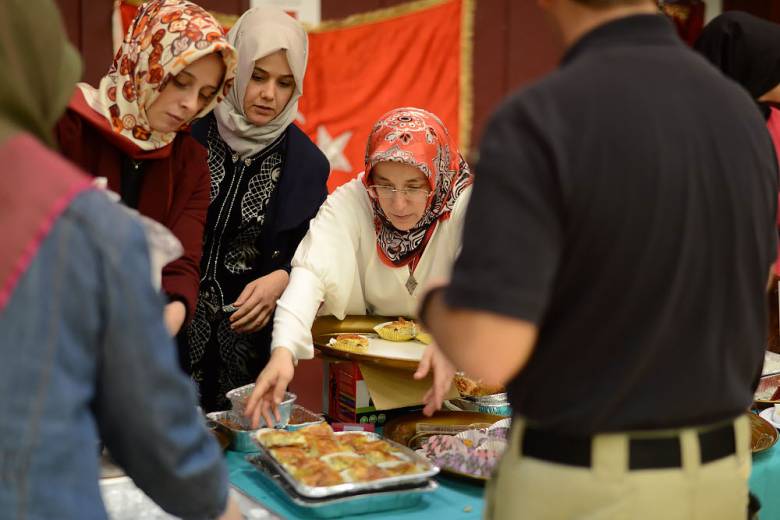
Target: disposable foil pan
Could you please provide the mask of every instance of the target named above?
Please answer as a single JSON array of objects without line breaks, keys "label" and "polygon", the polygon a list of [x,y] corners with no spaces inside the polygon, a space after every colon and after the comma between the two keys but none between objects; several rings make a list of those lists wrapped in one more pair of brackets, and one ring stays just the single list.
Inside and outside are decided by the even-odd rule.
[{"label": "disposable foil pan", "polygon": [[[227,435],[230,441],[229,448],[235,451],[251,453],[259,450],[254,438],[258,429],[243,429],[245,423],[240,420],[241,416],[236,415],[233,411],[221,411],[219,412],[211,412],[205,415],[211,421],[215,428],[219,429]],[[235,428],[226,423],[226,421],[242,425],[243,428]]]},{"label": "disposable foil pan", "polygon": [[263,456],[276,472],[280,474],[299,495],[310,498],[321,498],[383,490],[404,485],[420,484],[439,473],[439,468],[433,464],[426,458],[405,446],[388,439],[384,439],[378,434],[371,432],[335,432],[335,436],[360,434],[366,436],[371,440],[383,440],[391,445],[395,451],[402,453],[407,460],[418,465],[423,471],[413,474],[396,476],[364,482],[343,483],[331,486],[309,486],[294,478],[273,456],[267,449],[258,442],[259,453]]},{"label": "disposable foil pan", "polygon": [[286,425],[285,429],[289,431],[295,431],[306,427],[325,422],[324,417],[320,414],[316,414],[297,404],[293,404],[290,419],[291,422],[294,418],[301,418],[300,422],[294,424],[290,422]]},{"label": "disposable foil pan", "polygon": [[[134,483],[129,476],[111,478],[104,478],[99,481],[101,494],[108,516],[112,520],[176,520],[177,518],[165,512],[140,489]],[[230,493],[236,500],[244,518],[263,520],[279,520],[279,518],[259,503],[237,491],[235,488],[231,488]]]},{"label": "disposable foil pan", "polygon": [[423,482],[399,487],[389,488],[380,491],[356,493],[345,495],[336,495],[324,498],[311,498],[300,495],[284,476],[276,470],[266,457],[259,454],[245,456],[247,460],[258,469],[261,477],[265,482],[269,482],[273,490],[292,506],[298,517],[337,518],[353,515],[414,507],[420,502],[425,494],[433,492],[438,488],[438,484],[431,478]]},{"label": "disposable foil pan", "polygon": [[[231,401],[232,411],[238,416],[242,417],[245,409],[246,403],[250,396],[256,384],[252,383],[232,390],[226,393],[226,397]],[[297,397],[294,393],[286,392],[283,401],[277,406],[281,417],[281,420],[274,424],[274,428],[284,428],[288,423],[292,407]],[[265,427],[265,422],[261,415],[259,427]],[[249,427],[249,424],[244,425]]]}]

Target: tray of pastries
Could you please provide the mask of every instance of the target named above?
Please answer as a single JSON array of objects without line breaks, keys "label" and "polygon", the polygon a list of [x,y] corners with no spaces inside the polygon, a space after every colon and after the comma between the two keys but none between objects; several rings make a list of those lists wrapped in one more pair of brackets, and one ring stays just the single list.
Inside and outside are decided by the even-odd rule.
[{"label": "tray of pastries", "polygon": [[372,432],[334,432],[329,425],[323,423],[306,427],[296,431],[264,429],[257,432],[256,439],[261,453],[267,461],[288,483],[299,495],[311,498],[321,498],[377,490],[405,485],[423,483],[438,473],[438,468],[426,459],[403,445],[384,439]]},{"label": "tray of pastries", "polygon": [[260,478],[270,484],[270,488],[286,502],[296,517],[311,518],[340,518],[347,516],[416,507],[426,494],[433,492],[439,487],[433,478],[423,482],[385,488],[379,490],[349,493],[318,498],[312,498],[300,495],[289,483],[285,477],[271,465],[267,458],[259,454],[246,455],[246,460],[258,470]]}]

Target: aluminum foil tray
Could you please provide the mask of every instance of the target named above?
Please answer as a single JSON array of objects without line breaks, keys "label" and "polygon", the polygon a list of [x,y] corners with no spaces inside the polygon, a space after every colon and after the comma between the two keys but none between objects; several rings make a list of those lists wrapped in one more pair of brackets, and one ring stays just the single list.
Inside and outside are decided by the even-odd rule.
[{"label": "aluminum foil tray", "polygon": [[[220,412],[211,412],[205,415],[211,422],[215,428],[225,433],[230,441],[229,448],[236,451],[249,453],[258,451],[258,447],[253,438],[258,430],[244,429],[245,422],[241,420],[241,416],[237,416],[233,411],[222,411]],[[241,428],[233,428],[225,421],[235,423],[242,426]]]},{"label": "aluminum foil tray", "polygon": [[335,432],[335,436],[360,434],[369,437],[371,441],[381,439],[390,444],[397,451],[403,454],[408,461],[413,462],[422,468],[421,472],[408,475],[403,475],[363,482],[342,483],[330,486],[308,486],[295,478],[257,441],[259,452],[273,468],[276,472],[280,474],[299,495],[310,498],[322,498],[382,490],[403,485],[421,484],[437,474],[440,470],[426,458],[405,446],[385,438],[373,432]]},{"label": "aluminum foil tray", "polygon": [[[238,416],[243,418],[246,403],[250,396],[256,384],[252,383],[232,390],[226,393],[226,397],[231,401],[232,411]],[[272,426],[276,428],[284,428],[287,424],[289,420],[293,404],[298,397],[294,394],[286,391],[283,401],[277,406],[281,417],[281,420]],[[265,427],[265,422],[261,415],[259,427]],[[243,425],[247,427],[251,426],[247,423]],[[241,419],[247,422],[248,419]]]},{"label": "aluminum foil tray", "polygon": [[438,485],[432,478],[421,483],[385,489],[380,491],[356,493],[316,499],[300,495],[282,474],[262,455],[246,455],[247,460],[258,469],[262,479],[266,482],[272,483],[270,487],[288,503],[289,503],[299,517],[336,518],[346,516],[414,507],[420,502],[425,494],[433,492],[438,489]]},{"label": "aluminum foil tray", "polygon": [[[128,476],[111,478],[104,478],[100,480],[100,489],[102,497],[108,516],[112,520],[177,520],[177,518],[165,512],[142,491],[133,482]],[[239,492],[235,488],[231,488],[230,493],[235,498],[244,517],[259,520],[279,520],[279,517],[254,500]]]},{"label": "aluminum foil tray", "polygon": [[317,414],[297,404],[293,404],[291,413],[290,420],[298,419],[301,421],[295,423],[289,422],[285,427],[286,430],[291,431],[295,431],[306,427],[325,422],[324,418],[321,414]]}]

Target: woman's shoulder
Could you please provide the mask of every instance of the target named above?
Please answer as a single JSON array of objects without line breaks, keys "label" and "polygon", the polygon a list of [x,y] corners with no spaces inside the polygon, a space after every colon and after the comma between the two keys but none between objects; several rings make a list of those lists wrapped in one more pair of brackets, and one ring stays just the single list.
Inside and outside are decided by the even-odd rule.
[{"label": "woman's shoulder", "polygon": [[288,156],[293,157],[299,157],[302,164],[308,169],[326,177],[329,173],[330,169],[329,161],[325,155],[309,137],[309,136],[293,123],[288,128]]},{"label": "woman's shoulder", "polygon": [[472,191],[473,184],[464,189],[456,199],[451,212],[451,219],[462,219],[465,215],[470,199]]},{"label": "woman's shoulder", "polygon": [[334,189],[328,196],[326,203],[335,210],[344,213],[348,213],[353,216],[362,213],[371,213],[370,201],[360,175]]}]

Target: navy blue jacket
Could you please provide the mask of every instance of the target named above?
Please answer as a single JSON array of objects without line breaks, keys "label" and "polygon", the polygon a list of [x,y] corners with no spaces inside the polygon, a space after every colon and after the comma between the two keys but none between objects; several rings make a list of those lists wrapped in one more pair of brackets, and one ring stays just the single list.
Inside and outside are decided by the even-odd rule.
[{"label": "navy blue jacket", "polygon": [[[278,269],[290,270],[290,263],[298,245],[308,230],[309,222],[315,215],[327,196],[327,188],[326,184],[330,169],[328,160],[312,141],[296,125],[290,125],[287,130],[285,158],[278,187],[269,204],[259,246],[261,263],[255,276],[262,276]],[[207,146],[208,129],[214,120],[213,112],[192,126],[192,134],[202,145]],[[232,172],[234,165],[230,158],[225,159],[225,171]]]}]

